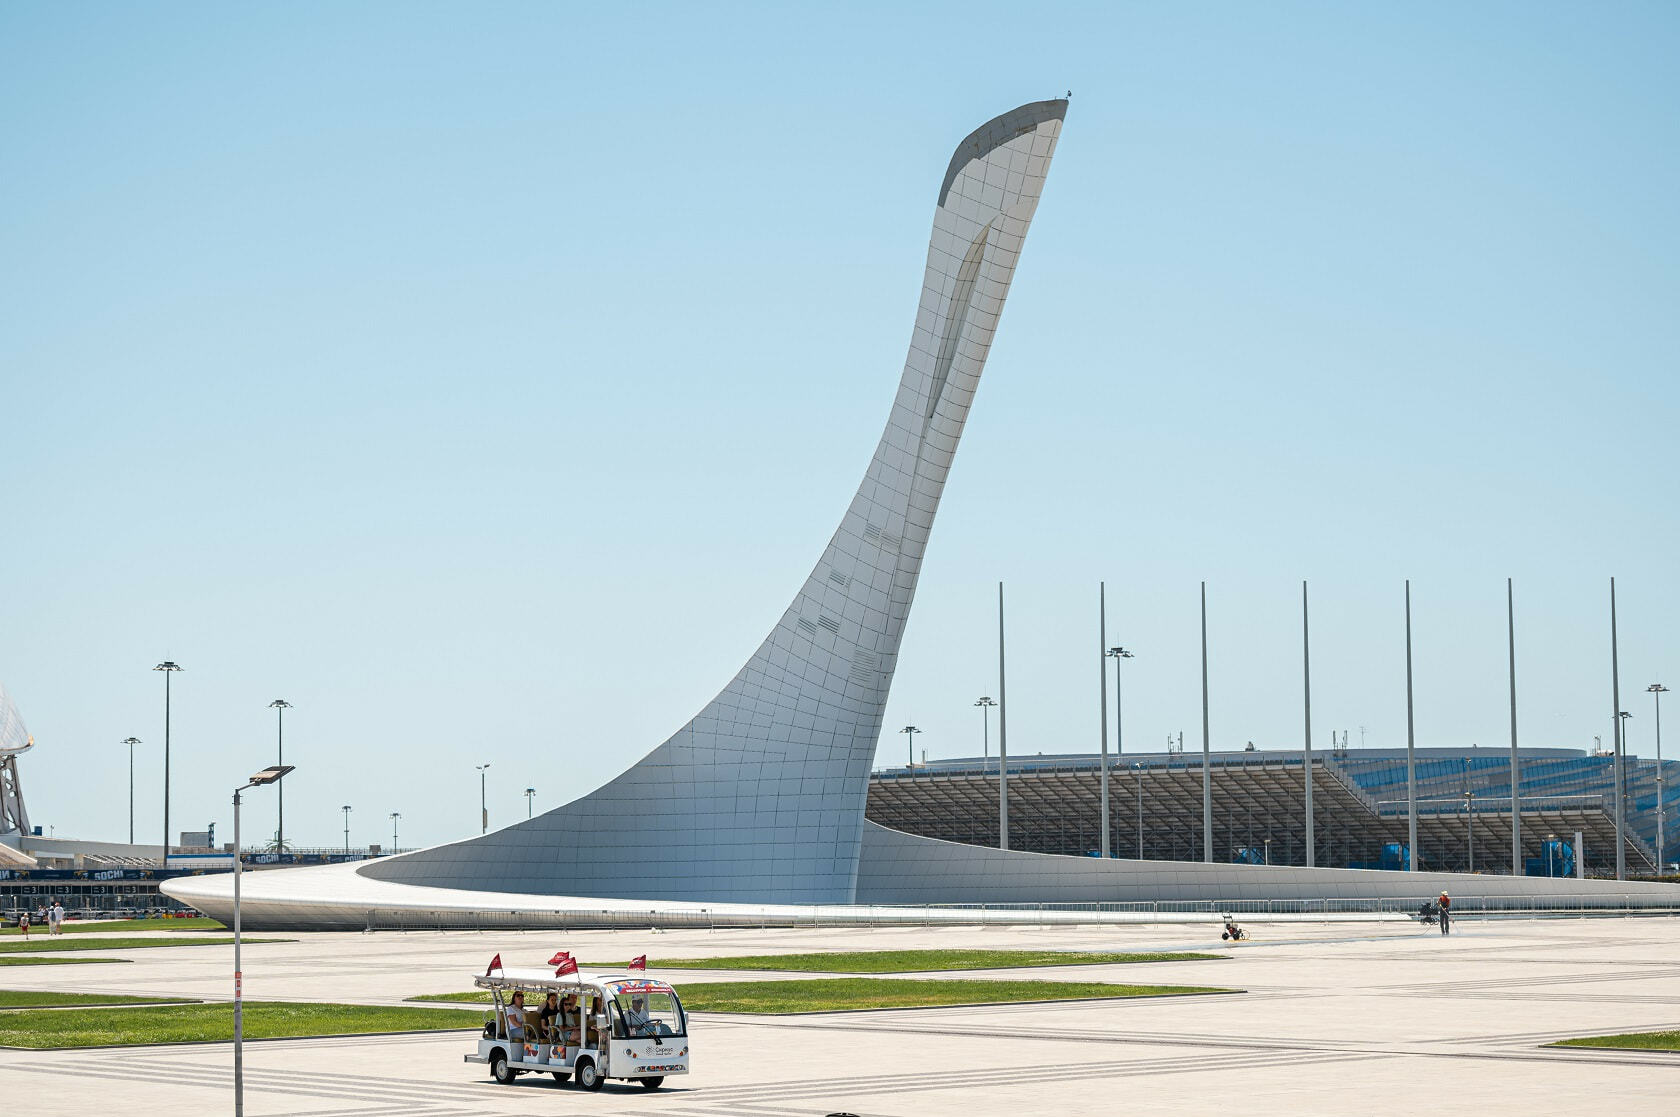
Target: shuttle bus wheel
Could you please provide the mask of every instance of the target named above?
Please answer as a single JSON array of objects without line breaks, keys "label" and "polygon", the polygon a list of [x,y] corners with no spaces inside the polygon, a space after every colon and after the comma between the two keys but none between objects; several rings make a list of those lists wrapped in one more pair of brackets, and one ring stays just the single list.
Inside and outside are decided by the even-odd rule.
[{"label": "shuttle bus wheel", "polygon": [[604,1079],[593,1061],[585,1059],[579,1061],[575,1067],[576,1084],[589,1091],[599,1091],[604,1085]]},{"label": "shuttle bus wheel", "polygon": [[510,1067],[506,1054],[499,1050],[493,1054],[491,1064],[492,1077],[500,1084],[506,1085],[514,1083],[517,1072]]},{"label": "shuttle bus wheel", "polygon": [[639,1079],[640,1085],[646,1089],[651,1090],[658,1089],[662,1084],[664,1080],[664,1076],[654,1076]]}]

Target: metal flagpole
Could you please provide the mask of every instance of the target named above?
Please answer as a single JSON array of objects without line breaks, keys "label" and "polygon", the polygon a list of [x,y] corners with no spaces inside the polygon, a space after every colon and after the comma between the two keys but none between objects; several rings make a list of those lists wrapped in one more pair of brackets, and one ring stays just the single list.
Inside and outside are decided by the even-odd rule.
[{"label": "metal flagpole", "polygon": [[1099,583],[1099,648],[1100,740],[1100,832],[1099,853],[1102,858],[1110,858],[1110,798],[1106,695],[1106,597],[1105,583]]},{"label": "metal flagpole", "polygon": [[1201,655],[1202,677],[1202,726],[1203,764],[1202,780],[1203,802],[1204,862],[1213,863],[1213,829],[1208,701],[1206,602],[1205,580],[1201,584]]},{"label": "metal flagpole", "polygon": [[1009,850],[1009,827],[1007,777],[1007,749],[1005,659],[1004,604],[1003,582],[998,583],[999,673],[1000,754],[999,775],[999,797],[1000,849]]},{"label": "metal flagpole", "polygon": [[1407,578],[1405,588],[1406,653],[1407,747],[1408,845],[1408,866],[1411,871],[1418,871],[1418,858],[1417,837],[1418,825],[1415,753],[1415,730],[1413,704],[1412,638],[1411,625],[1409,580]]},{"label": "metal flagpole", "polygon": [[1310,868],[1315,866],[1316,857],[1313,798],[1309,638],[1307,584],[1304,579],[1302,587],[1303,626],[1304,745],[1303,762],[1305,787],[1305,837],[1306,866]]},{"label": "metal flagpole", "polygon": [[1512,579],[1507,578],[1509,680],[1510,684],[1511,794],[1512,829],[1512,876],[1524,875],[1522,850],[1520,803],[1520,764],[1518,750],[1517,707],[1515,673],[1514,632],[1514,613]]}]

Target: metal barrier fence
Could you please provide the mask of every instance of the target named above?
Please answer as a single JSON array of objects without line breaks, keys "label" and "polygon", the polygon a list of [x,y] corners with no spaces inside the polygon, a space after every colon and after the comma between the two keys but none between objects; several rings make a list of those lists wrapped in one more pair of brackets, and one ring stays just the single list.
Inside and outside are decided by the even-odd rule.
[{"label": "metal barrier fence", "polygon": [[[824,927],[983,924],[1006,925],[1157,922],[1186,922],[1229,915],[1290,920],[1312,920],[1406,918],[1418,912],[1424,896],[1365,899],[1240,900],[1083,903],[950,904],[909,907],[870,905],[670,910],[642,909],[458,910],[372,909],[366,915],[366,931],[489,931],[660,928]],[[1581,895],[1547,896],[1453,896],[1453,918],[1664,915],[1680,915],[1680,900],[1636,895]]]}]

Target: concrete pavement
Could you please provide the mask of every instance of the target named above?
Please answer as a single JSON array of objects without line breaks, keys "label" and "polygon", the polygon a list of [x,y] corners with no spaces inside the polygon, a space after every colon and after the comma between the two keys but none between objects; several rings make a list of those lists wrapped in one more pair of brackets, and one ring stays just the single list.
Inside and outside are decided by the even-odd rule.
[{"label": "concrete pavement", "polygon": [[[1248,924],[1256,937],[1233,948],[1218,941],[1217,926],[1177,926],[522,933],[308,934],[293,942],[246,947],[246,990],[250,998],[388,1003],[413,995],[464,989],[495,952],[509,965],[537,964],[561,947],[590,962],[649,954],[655,974],[675,981],[763,978],[750,972],[684,974],[660,968],[661,957],[942,946],[1049,949],[1206,949],[1232,956],[1226,961],[968,972],[932,976],[1054,977],[1242,987],[1242,996],[828,1014],[781,1018],[699,1015],[692,1024],[695,1072],[655,1093],[617,1082],[595,1095],[531,1076],[499,1088],[479,1065],[462,1063],[466,1037],[436,1035],[253,1042],[246,1045],[248,1113],[420,1117],[517,1111],[548,1114],[816,1117],[843,1109],[867,1117],[960,1117],[1027,1112],[1066,1114],[1416,1114],[1420,1109],[1524,1114],[1651,1113],[1671,1110],[1680,1082],[1680,1055],[1546,1050],[1546,1040],[1602,1032],[1680,1028],[1680,960],[1672,918],[1459,921],[1451,938],[1406,924]],[[90,1105],[142,1116],[231,1110],[230,1044],[83,1052],[0,1051],[0,1087],[8,1097],[49,1099],[59,1111]],[[135,960],[124,965],[6,968],[0,986],[225,997],[230,993],[231,948],[193,947],[113,953]]]}]

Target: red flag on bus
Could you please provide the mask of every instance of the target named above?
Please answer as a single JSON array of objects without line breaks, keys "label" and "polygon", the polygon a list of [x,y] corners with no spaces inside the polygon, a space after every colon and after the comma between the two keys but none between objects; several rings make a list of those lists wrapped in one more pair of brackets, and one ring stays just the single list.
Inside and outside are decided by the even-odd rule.
[{"label": "red flag on bus", "polygon": [[641,973],[645,974],[647,966],[647,958],[645,954],[636,957],[628,963],[626,968],[628,973]]},{"label": "red flag on bus", "polygon": [[487,968],[485,976],[490,976],[493,972],[502,968],[502,962],[499,952],[493,958]]},{"label": "red flag on bus", "polygon": [[556,966],[555,976],[559,977],[578,973],[578,965],[569,952],[560,951],[549,960],[549,964]]}]

